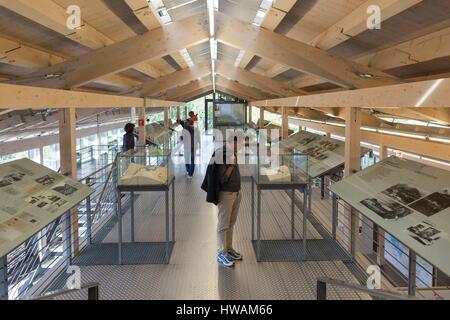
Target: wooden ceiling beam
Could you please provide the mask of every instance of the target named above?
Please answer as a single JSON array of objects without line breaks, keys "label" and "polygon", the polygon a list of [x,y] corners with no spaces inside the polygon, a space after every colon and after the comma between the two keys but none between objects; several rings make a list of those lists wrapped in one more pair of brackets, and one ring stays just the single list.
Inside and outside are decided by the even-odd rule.
[{"label": "wooden ceiling beam", "polygon": [[433,80],[379,87],[320,94],[265,100],[250,102],[254,106],[265,106],[302,107],[326,108],[330,107],[335,108],[355,107],[376,109],[391,108],[450,108],[450,79],[441,79],[439,80]]},{"label": "wooden ceiling beam", "polygon": [[[368,17],[367,10],[369,6],[374,5],[380,6],[382,21],[385,21],[392,17],[405,11],[424,0],[368,0],[342,19],[317,36],[307,44],[324,50],[328,50],[368,30],[367,27],[367,21]],[[289,67],[279,68],[283,65],[277,65],[272,68],[271,73],[272,77],[276,76],[281,73],[287,71]],[[371,66],[381,70],[385,70],[374,65],[368,64]]]},{"label": "wooden ceiling beam", "polygon": [[252,98],[244,93],[240,92],[242,91],[237,91],[231,88],[222,86],[217,84],[216,86],[216,90],[218,91],[234,97],[245,100],[250,101]]},{"label": "wooden ceiling beam", "polygon": [[[4,63],[12,66],[23,67],[37,70],[41,68],[45,68],[52,65],[63,62],[65,59],[61,56],[60,56],[30,47],[15,41],[0,37],[0,63]],[[119,75],[110,75],[96,80],[95,83],[115,86],[124,90],[128,89],[139,84],[139,82],[133,80]]]},{"label": "wooden ceiling beam", "polygon": [[163,92],[169,89],[182,85],[198,78],[201,78],[211,73],[211,67],[210,63],[208,64],[204,64],[194,65],[193,67],[175,72],[157,79],[153,80],[143,83],[139,91],[141,96],[152,96],[158,93]]},{"label": "wooden ceiling beam", "polygon": [[195,80],[189,83],[179,87],[168,90],[161,96],[160,95],[159,99],[165,99],[179,101],[185,101],[178,98],[181,97],[203,88],[212,86],[212,80],[210,75],[207,76],[199,80]]},{"label": "wooden ceiling beam", "polygon": [[[114,41],[97,30],[85,21],[82,22],[81,28],[72,30],[67,28],[67,20],[68,16],[66,10],[51,0],[41,0],[37,1],[31,0],[0,0],[0,4],[20,15],[43,26],[52,30],[64,36],[69,39],[94,50],[102,48],[113,44]],[[153,78],[161,77],[161,71],[148,63],[143,63],[134,66],[136,70]]]},{"label": "wooden ceiling beam", "polygon": [[218,62],[216,72],[221,75],[230,79],[235,80],[245,85],[258,88],[262,91],[266,91],[279,96],[289,96],[301,94],[305,94],[305,92],[300,90],[295,90],[287,86],[282,83],[277,81],[243,69],[227,64],[228,63]]},{"label": "wooden ceiling beam", "polygon": [[18,85],[4,84],[0,84],[0,109],[45,109],[52,108],[56,109],[67,108],[116,108],[120,107],[124,108],[137,107],[167,107],[180,105],[180,103],[172,101],[165,101],[154,99],[148,99],[120,96],[108,94],[101,94],[63,90],[34,87]]},{"label": "wooden ceiling beam", "polygon": [[[223,14],[224,13],[216,12],[217,34],[217,39],[221,42],[254,53],[259,56],[264,57],[282,63],[302,72],[318,76],[337,85],[347,88],[363,88],[390,84],[399,83],[399,80],[383,72],[359,64],[331,54],[323,50],[308,45],[279,34],[266,30]],[[369,78],[360,75],[370,75],[373,77]]]},{"label": "wooden ceiling beam", "polygon": [[209,94],[213,92],[213,90],[212,86],[207,87],[203,88],[194,91],[192,92],[187,93],[184,95],[176,98],[177,101],[181,101],[188,102],[196,99],[205,95]]},{"label": "wooden ceiling beam", "polygon": [[[179,21],[171,24],[125,40],[66,61],[32,74],[28,77],[40,77],[44,80],[39,80],[31,83],[37,86],[68,89],[81,86],[87,83],[104,76],[122,71],[146,61],[161,57],[184,48],[204,42],[209,40],[208,25],[208,19],[202,14]],[[46,75],[56,75],[53,77],[46,79]]]},{"label": "wooden ceiling beam", "polygon": [[153,12],[148,3],[147,0],[125,0],[125,2],[130,8],[138,19],[148,30],[152,30],[162,26],[159,20],[155,15],[155,12]]},{"label": "wooden ceiling beam", "polygon": [[267,96],[267,94],[262,92],[259,90],[255,88],[249,87],[235,81],[230,80],[224,78],[219,75],[216,79],[216,84],[226,88],[228,88],[234,91],[234,92],[238,92],[245,96],[247,98],[252,98],[254,99],[256,97]]},{"label": "wooden ceiling beam", "polygon": [[[286,16],[289,11],[290,11],[297,1],[298,0],[283,0],[274,2],[272,6],[265,16],[263,21],[261,27],[271,31],[274,31]],[[246,52],[241,62],[240,67],[244,69],[248,64],[254,56],[253,54]],[[273,76],[268,76],[271,78]]]}]

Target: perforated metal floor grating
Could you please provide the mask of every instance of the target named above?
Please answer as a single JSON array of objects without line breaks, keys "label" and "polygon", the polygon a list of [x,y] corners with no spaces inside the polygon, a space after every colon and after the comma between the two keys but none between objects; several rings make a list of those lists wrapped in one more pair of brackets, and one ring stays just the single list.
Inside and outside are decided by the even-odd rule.
[{"label": "perforated metal floor grating", "polygon": [[[231,269],[220,267],[216,260],[216,236],[217,210],[215,206],[205,202],[205,193],[199,188],[207,166],[198,166],[193,180],[186,180],[182,166],[176,168],[176,243],[173,248],[170,264],[110,265],[81,266],[82,283],[99,282],[101,299],[295,299],[315,299],[317,277],[330,277],[356,283],[358,281],[343,261],[269,262],[257,262],[251,240],[251,196],[251,184],[247,181],[243,181],[243,198],[235,231],[234,247],[243,254],[244,259]],[[158,242],[165,238],[164,219],[164,194],[140,194],[135,203],[136,241],[143,242],[153,241]],[[291,210],[288,195],[282,191],[264,191],[262,198],[262,239],[290,239],[291,235]],[[117,226],[112,222],[107,234],[96,240],[111,244],[111,252],[95,252],[94,246],[91,253],[74,262],[89,264],[96,260],[113,260],[116,253]],[[329,299],[369,299],[367,295],[359,294],[352,290],[329,288]],[[320,254],[327,254],[327,246],[320,244],[315,248],[315,241],[309,240],[308,251],[320,260]],[[130,216],[128,211],[123,218],[124,241],[129,241]],[[321,233],[308,222],[308,239],[324,239]],[[295,219],[297,239],[302,233],[302,213],[297,209]],[[79,292],[66,295],[63,299],[86,299],[86,292]],[[64,286],[67,275],[61,275],[51,288]],[[144,252],[149,252],[152,248],[146,247],[141,251],[132,253],[145,256]],[[211,152],[205,147],[202,152]],[[281,254],[287,256],[284,251],[280,250]]]},{"label": "perforated metal floor grating", "polygon": [[[307,249],[306,247],[307,254],[305,258],[303,244],[303,240],[261,240],[260,255],[260,261],[264,262],[277,261],[287,262],[298,261],[331,261],[335,260],[346,261],[350,261],[351,257],[344,252],[332,239],[307,239]],[[257,251],[257,241],[252,241],[255,252]]]},{"label": "perforated metal floor grating", "polygon": [[[125,265],[153,264],[166,264],[166,242],[151,242],[149,243],[123,243],[123,259],[122,264]],[[114,243],[103,243],[101,244],[95,244],[90,246],[74,259],[73,263],[80,266],[97,265],[114,265],[118,264],[118,245]],[[168,248],[169,259],[174,247],[174,243],[170,242]]]}]

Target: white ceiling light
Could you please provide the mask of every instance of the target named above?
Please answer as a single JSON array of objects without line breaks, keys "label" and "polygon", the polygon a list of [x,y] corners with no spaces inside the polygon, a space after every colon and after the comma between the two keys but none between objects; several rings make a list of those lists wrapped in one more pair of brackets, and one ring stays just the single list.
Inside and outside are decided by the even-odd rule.
[{"label": "white ceiling light", "polygon": [[161,24],[166,25],[172,23],[172,20],[168,11],[165,7],[163,2],[161,1],[163,0],[148,0],[148,4],[151,10],[155,13],[155,12],[161,23]]},{"label": "white ceiling light", "polygon": [[235,66],[238,67],[240,64],[245,54],[245,51],[244,50],[240,50],[240,51],[237,57],[235,62]]},{"label": "white ceiling light", "polygon": [[189,67],[195,66],[194,65],[194,64],[190,55],[187,49],[185,48],[181,50],[180,53],[183,58]]},{"label": "white ceiling light", "polygon": [[264,19],[268,12],[271,8],[273,3],[273,0],[263,0],[257,12],[253,22],[254,25],[259,26],[263,23]]}]

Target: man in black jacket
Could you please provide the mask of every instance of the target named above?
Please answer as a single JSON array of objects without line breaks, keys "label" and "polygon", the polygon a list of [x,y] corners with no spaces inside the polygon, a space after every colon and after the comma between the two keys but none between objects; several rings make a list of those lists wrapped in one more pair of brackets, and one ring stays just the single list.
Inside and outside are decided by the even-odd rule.
[{"label": "man in black jacket", "polygon": [[203,190],[207,191],[207,201],[216,204],[218,208],[218,219],[217,232],[218,254],[217,259],[220,264],[227,267],[233,267],[236,260],[242,260],[242,255],[233,248],[233,236],[234,228],[237,218],[242,197],[241,194],[241,178],[236,154],[237,150],[237,139],[233,136],[225,143],[224,148],[217,149],[208,167],[207,172],[202,188]]}]

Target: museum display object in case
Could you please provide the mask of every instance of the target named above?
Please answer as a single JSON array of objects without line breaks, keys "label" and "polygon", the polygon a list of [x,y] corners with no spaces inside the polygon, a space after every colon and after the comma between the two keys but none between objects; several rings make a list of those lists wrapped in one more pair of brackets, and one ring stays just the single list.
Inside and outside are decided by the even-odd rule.
[{"label": "museum display object in case", "polygon": [[[118,211],[118,254],[117,258],[118,264],[134,264],[144,262],[150,264],[157,263],[169,263],[175,240],[175,180],[173,164],[170,153],[158,147],[152,147],[146,146],[118,154],[116,163]],[[165,242],[149,242],[139,243],[135,242],[135,205],[136,193],[141,193],[144,192],[164,192],[165,202]],[[122,194],[128,193],[130,197],[131,243],[123,243],[122,204]],[[145,245],[145,252],[149,253],[145,258],[134,259],[132,252],[138,249],[142,250]],[[172,210],[170,215],[170,201]],[[168,196],[171,188],[171,197]],[[169,231],[171,225],[172,231]]]},{"label": "museum display object in case", "polygon": [[[300,244],[302,253],[306,253],[306,241],[298,242],[295,238],[296,189],[303,193],[303,199],[302,212],[304,216],[303,223],[303,229],[302,239],[306,239],[307,229],[306,224],[310,202],[310,180],[307,174],[308,170],[308,158],[305,154],[293,153],[284,154],[272,152],[272,156],[265,156],[259,155],[255,156],[256,164],[253,165],[253,170],[251,178],[252,182],[251,201],[251,237],[255,252],[257,261],[284,261],[261,255],[262,247],[270,247],[274,242],[279,243],[283,242],[288,243],[284,246],[292,246],[291,250],[296,250],[296,246]],[[261,217],[262,213],[261,200],[263,190],[283,190],[290,192],[291,202],[291,240],[261,240]],[[304,260],[307,256],[303,254],[300,260]],[[255,188],[256,190],[256,209],[255,206]],[[256,240],[255,237],[255,224],[256,226]],[[256,210],[256,222],[255,219],[255,208]]]},{"label": "museum display object in case", "polygon": [[273,151],[271,155],[263,156],[260,155],[256,157],[256,163],[253,167],[253,179],[257,185],[262,185],[282,184],[291,185],[304,185],[308,180],[308,156],[300,153],[275,153]]},{"label": "museum display object in case", "polygon": [[146,187],[164,186],[168,186],[174,178],[173,171],[173,163],[170,154],[162,149],[155,147],[139,147],[134,150],[130,150],[124,153],[118,153],[116,166],[117,170],[117,184],[120,189],[126,189],[138,191],[137,189],[141,189],[145,191]]},{"label": "museum display object in case", "polygon": [[351,206],[381,228],[397,239],[414,253],[419,255],[444,273],[450,276],[450,242],[449,238],[450,230],[450,171],[445,170],[398,157],[392,156],[358,173],[352,175],[333,185],[331,189],[334,193]]}]

